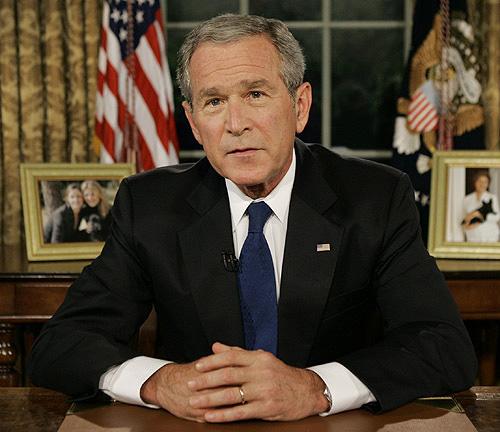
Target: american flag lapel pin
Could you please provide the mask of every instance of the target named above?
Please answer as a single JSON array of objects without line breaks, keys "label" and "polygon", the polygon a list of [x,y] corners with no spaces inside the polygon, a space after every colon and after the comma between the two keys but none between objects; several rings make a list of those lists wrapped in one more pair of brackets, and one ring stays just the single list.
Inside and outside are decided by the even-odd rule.
[{"label": "american flag lapel pin", "polygon": [[320,243],[322,244],[317,244],[317,252],[323,252],[330,251],[331,249],[330,243]]}]

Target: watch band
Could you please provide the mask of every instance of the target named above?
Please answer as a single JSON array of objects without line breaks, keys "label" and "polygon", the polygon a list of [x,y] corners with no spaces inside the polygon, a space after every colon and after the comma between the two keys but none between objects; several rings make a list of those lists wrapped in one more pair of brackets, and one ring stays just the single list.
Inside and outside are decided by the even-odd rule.
[{"label": "watch band", "polygon": [[325,384],[325,390],[324,388],[323,394],[326,399],[328,403],[328,409],[323,413],[328,413],[332,408],[333,402],[331,394],[329,389]]}]

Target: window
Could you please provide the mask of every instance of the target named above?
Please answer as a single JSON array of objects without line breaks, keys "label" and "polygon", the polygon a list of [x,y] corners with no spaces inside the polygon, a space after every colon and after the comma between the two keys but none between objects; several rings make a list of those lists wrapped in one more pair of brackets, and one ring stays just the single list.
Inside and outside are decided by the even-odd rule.
[{"label": "window", "polygon": [[[213,0],[207,3],[196,0],[163,0],[167,18],[168,58],[172,69],[176,64],[176,53],[186,33],[199,22],[223,12],[256,14],[279,19],[285,22],[302,45],[307,61],[306,79],[313,85],[313,106],[308,126],[300,136],[305,142],[319,142],[326,146],[336,147],[338,151],[371,158],[384,158],[390,155],[393,125],[396,112],[396,102],[404,69],[404,62],[409,48],[411,33],[412,0],[302,0]],[[180,92],[175,89],[176,118],[183,157],[193,157],[200,148],[192,136],[180,105],[181,99]]]}]

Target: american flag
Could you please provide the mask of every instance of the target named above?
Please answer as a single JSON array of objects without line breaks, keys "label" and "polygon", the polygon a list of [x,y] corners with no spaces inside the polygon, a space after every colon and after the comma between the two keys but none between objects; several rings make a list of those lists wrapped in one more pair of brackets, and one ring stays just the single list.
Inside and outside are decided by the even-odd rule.
[{"label": "american flag", "polygon": [[135,162],[139,171],[145,170],[178,162],[178,144],[173,113],[173,94],[172,83],[165,53],[165,43],[161,10],[159,0],[105,0],[103,7],[103,17],[98,64],[96,110],[96,135],[101,143],[101,163]]},{"label": "american flag", "polygon": [[437,129],[439,118],[439,96],[431,80],[427,80],[417,89],[412,96],[409,106],[407,118],[409,129],[414,132],[428,132]]}]

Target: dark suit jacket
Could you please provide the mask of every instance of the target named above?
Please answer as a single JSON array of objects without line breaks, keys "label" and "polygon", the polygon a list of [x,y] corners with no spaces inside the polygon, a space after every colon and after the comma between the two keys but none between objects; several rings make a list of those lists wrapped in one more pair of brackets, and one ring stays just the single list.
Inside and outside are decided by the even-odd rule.
[{"label": "dark suit jacket", "polygon": [[[444,393],[469,387],[475,378],[476,360],[468,336],[440,272],[422,244],[412,187],[406,175],[388,167],[361,160],[343,158],[318,145],[308,146],[296,140],[297,170],[290,206],[279,302],[279,357],[288,364],[303,367],[334,361],[341,362],[365,383],[378,400],[381,409],[389,409],[423,395]],[[128,344],[154,304],[158,315],[158,356],[178,362],[187,362],[211,353],[211,344],[216,341],[240,346],[244,344],[236,274],[226,271],[221,261],[221,252],[233,252],[229,203],[224,181],[204,158],[198,164],[163,168],[137,175],[122,182],[113,209],[114,227],[102,253],[72,286],[64,303],[47,325],[33,348],[31,368],[34,383],[82,398],[96,393],[100,375],[110,367],[137,355]],[[330,251],[317,252],[317,244],[331,244]],[[373,332],[375,322],[382,323],[383,335]]]}]

